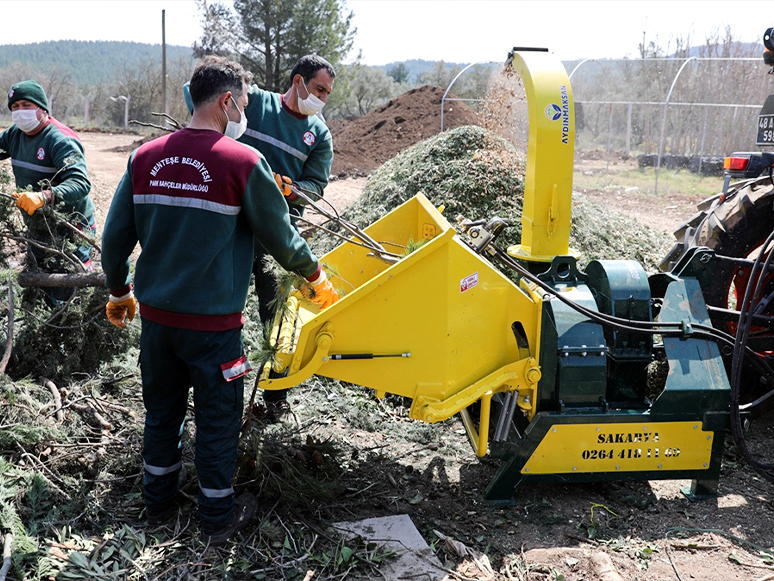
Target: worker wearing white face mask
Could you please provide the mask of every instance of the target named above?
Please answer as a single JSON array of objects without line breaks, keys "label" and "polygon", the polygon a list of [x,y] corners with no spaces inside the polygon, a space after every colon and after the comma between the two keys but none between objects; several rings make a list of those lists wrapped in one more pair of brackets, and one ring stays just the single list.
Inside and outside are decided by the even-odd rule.
[{"label": "worker wearing white face mask", "polygon": [[[14,84],[8,93],[8,104],[14,124],[0,135],[0,159],[10,158],[15,179],[17,204],[20,209],[30,216],[45,206],[55,206],[83,229],[93,236],[96,232],[94,217],[94,205],[90,197],[91,184],[88,177],[83,147],[76,134],[49,114],[49,107],[45,92],[39,84],[31,79]],[[57,267],[43,264],[52,260],[52,255],[32,246],[31,253],[42,269],[52,272],[60,272]],[[91,246],[81,245],[75,253],[88,270],[90,266]]]},{"label": "worker wearing white face mask", "polygon": [[[333,156],[333,148],[330,133],[322,118],[321,112],[333,87],[335,73],[333,67],[324,59],[316,55],[301,57],[290,73],[290,88],[282,95],[261,90],[255,84],[250,87],[248,107],[244,110],[248,120],[248,127],[241,141],[254,147],[264,154],[287,201],[291,217],[303,215],[304,207],[290,187],[291,183],[320,196],[328,182]],[[274,316],[273,302],[276,292],[273,278],[262,270],[266,251],[257,243],[254,269],[256,292],[259,298],[259,315],[265,327],[271,327]],[[263,392],[269,421],[289,422],[293,418],[287,398],[287,390]]]},{"label": "worker wearing white face mask", "polygon": [[[66,212],[75,212],[87,220],[93,216],[94,206],[89,196],[91,185],[88,177],[82,145],[74,132],[49,115],[47,98],[42,87],[34,81],[30,80],[15,84],[8,93],[8,104],[14,124],[0,135],[0,159],[11,158],[17,189],[23,190],[29,187],[36,191],[22,193],[18,199],[18,206],[30,215],[47,203],[52,204],[63,201]],[[39,183],[43,180],[51,180],[51,187],[41,191]]]},{"label": "worker wearing white face mask", "polygon": [[[290,86],[284,94],[267,91],[252,83],[248,92],[248,104],[244,111],[247,121],[247,128],[239,141],[255,148],[262,153],[275,174],[275,179],[287,202],[291,217],[300,217],[304,210],[302,201],[292,192],[291,184],[295,184],[304,190],[321,197],[328,183],[333,157],[332,139],[321,113],[333,88],[335,72],[330,63],[316,55],[307,55],[298,60],[290,74]],[[256,256],[254,266],[256,292],[259,298],[259,315],[264,326],[271,326],[274,313],[271,304],[275,296],[274,279],[262,271],[266,252],[260,244],[256,244]],[[264,392],[264,399],[267,406],[267,418],[271,421],[284,421],[292,417],[287,399],[286,390]],[[184,86],[184,94],[190,112],[192,108],[188,87]]]},{"label": "worker wearing white face mask", "polygon": [[244,133],[247,127],[247,119],[243,110],[240,110],[232,96],[231,101],[233,105],[240,113],[240,122],[233,121],[228,117],[228,113],[225,108],[223,109],[227,119],[227,124],[224,135],[233,139],[238,140]]},{"label": "worker wearing white face mask", "polygon": [[[236,499],[233,484],[242,419],[244,376],[251,368],[243,351],[241,335],[253,261],[253,237],[259,238],[281,266],[305,277],[316,291],[312,300],[324,308],[336,301],[338,296],[308,246],[291,226],[287,207],[277,187],[271,169],[258,151],[225,136],[237,137],[244,126],[242,108],[246,105],[249,77],[240,65],[220,57],[208,56],[195,67],[190,84],[194,111],[189,126],[142,145],[130,155],[126,172],[115,193],[104,228],[102,264],[111,297],[105,309],[110,322],[122,328],[134,318],[138,308],[141,315],[140,361],[146,414],[143,447],[143,486],[148,524],[161,525],[173,515],[182,462],[180,440],[188,406],[188,393],[193,386],[196,428],[196,464],[199,487],[198,505],[204,543],[222,543],[250,522],[258,502],[249,492]],[[132,277],[130,257],[137,243],[142,248]]]}]

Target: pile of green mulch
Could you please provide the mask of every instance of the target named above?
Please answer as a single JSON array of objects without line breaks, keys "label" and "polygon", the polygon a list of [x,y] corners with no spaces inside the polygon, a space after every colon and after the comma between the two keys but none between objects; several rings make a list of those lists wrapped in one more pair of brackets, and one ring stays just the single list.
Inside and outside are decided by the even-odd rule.
[{"label": "pile of green mulch", "polygon": [[[498,245],[506,247],[520,242],[526,159],[525,153],[517,150],[506,140],[477,126],[462,126],[437,135],[406,149],[372,173],[359,200],[341,214],[344,218],[362,227],[369,225],[421,191],[435,206],[445,206],[444,215],[453,225],[458,214],[474,221],[499,216],[512,225],[499,239]],[[581,266],[594,259],[631,259],[642,263],[647,270],[654,272],[660,259],[672,244],[671,236],[643,225],[631,218],[609,210],[576,192],[573,196],[573,214],[570,247],[582,253]],[[320,235],[312,243],[316,251],[325,252],[337,245],[338,241],[332,236]]]}]

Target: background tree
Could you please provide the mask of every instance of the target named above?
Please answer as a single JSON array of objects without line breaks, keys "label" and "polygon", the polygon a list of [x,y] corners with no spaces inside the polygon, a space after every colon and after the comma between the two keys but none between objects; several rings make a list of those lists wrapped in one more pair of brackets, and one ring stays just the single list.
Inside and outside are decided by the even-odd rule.
[{"label": "background tree", "polygon": [[436,62],[431,70],[420,74],[417,78],[418,85],[432,85],[444,88],[448,86],[449,82],[459,73],[462,67],[456,64],[451,66],[447,65],[443,60]]},{"label": "background tree", "polygon": [[384,72],[382,68],[360,65],[356,65],[356,76],[353,83],[352,92],[353,99],[357,109],[353,113],[356,115],[363,115],[380,105],[390,98],[395,96],[395,83],[393,79]]},{"label": "background tree", "polygon": [[393,66],[387,70],[387,74],[397,83],[407,83],[409,79],[410,72],[404,61]]},{"label": "background tree", "polygon": [[411,86],[407,83],[396,83],[381,67],[356,64],[342,65],[337,69],[336,85],[325,109],[325,119],[350,118],[366,114],[392,99],[410,90]]},{"label": "background tree", "polygon": [[284,91],[290,82],[289,73],[298,58],[306,54],[318,54],[336,66],[344,59],[351,49],[356,30],[351,26],[352,12],[346,13],[340,0],[235,0],[233,11],[226,5],[199,0],[198,5],[202,15],[203,34],[199,42],[194,44],[194,55],[199,57],[209,54],[229,55],[238,58],[243,65],[254,74],[256,83],[267,90],[278,92]]}]

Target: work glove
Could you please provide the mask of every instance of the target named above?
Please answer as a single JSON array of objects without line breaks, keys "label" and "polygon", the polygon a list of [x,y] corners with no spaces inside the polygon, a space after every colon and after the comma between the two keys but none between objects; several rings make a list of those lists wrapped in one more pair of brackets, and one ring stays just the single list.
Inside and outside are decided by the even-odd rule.
[{"label": "work glove", "polygon": [[278,187],[285,198],[289,200],[295,200],[298,196],[293,192],[291,187],[292,181],[289,177],[281,175],[277,173],[273,173],[273,175]]},{"label": "work glove", "polygon": [[339,298],[337,293],[332,284],[328,279],[325,271],[321,269],[319,277],[313,281],[309,281],[313,292],[309,293],[305,295],[308,299],[317,304],[323,309],[335,303]]},{"label": "work glove", "polygon": [[51,200],[51,193],[46,191],[39,192],[22,192],[13,194],[17,201],[17,206],[21,209],[27,212],[30,216],[34,214],[34,212],[42,207]]},{"label": "work glove", "polygon": [[131,289],[128,293],[120,297],[110,295],[109,300],[106,306],[106,314],[109,321],[115,326],[123,329],[126,328],[126,319],[131,322],[134,318],[136,313],[136,308],[137,302]]}]

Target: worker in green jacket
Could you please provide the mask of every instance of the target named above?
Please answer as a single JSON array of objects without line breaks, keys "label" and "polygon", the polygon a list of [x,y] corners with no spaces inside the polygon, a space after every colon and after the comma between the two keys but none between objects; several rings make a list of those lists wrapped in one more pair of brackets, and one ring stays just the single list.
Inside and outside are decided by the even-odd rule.
[{"label": "worker in green jacket", "polygon": [[[332,65],[319,55],[306,55],[298,60],[290,74],[291,84],[284,94],[263,90],[253,83],[248,90],[248,102],[245,112],[247,128],[239,141],[255,148],[263,155],[274,173],[274,177],[287,202],[292,222],[303,215],[305,202],[292,192],[291,183],[312,194],[312,198],[321,198],[328,183],[333,157],[333,147],[330,132],[320,114],[333,88],[336,73]],[[264,328],[271,327],[275,311],[273,303],[276,293],[274,280],[263,268],[267,252],[256,239],[256,253],[253,269],[256,293],[259,299],[259,316]],[[288,390],[270,390],[263,393],[268,418],[270,422],[287,421],[293,417],[287,398]],[[183,92],[189,111],[193,110],[187,84]]]},{"label": "worker in green jacket", "polygon": [[[247,104],[247,76],[242,67],[221,57],[206,57],[195,67],[190,84],[194,110],[189,126],[140,146],[130,157],[127,170],[116,191],[103,231],[102,264],[111,296],[106,309],[109,320],[120,328],[135,316],[138,301],[142,322],[140,361],[146,414],[143,452],[146,513],[150,524],[160,524],[170,516],[182,466],[180,439],[187,409],[189,387],[193,386],[196,428],[196,463],[199,486],[198,508],[205,542],[222,543],[249,522],[256,511],[256,500],[248,492],[235,499],[232,479],[235,470],[243,404],[243,376],[251,369],[242,349],[243,312],[250,283],[255,236],[280,265],[303,276],[315,290],[312,300],[324,308],[337,301],[337,294],[315,256],[291,224],[288,209],[266,161],[257,150],[236,141],[245,128],[244,108]],[[132,282],[129,258],[138,242],[141,248]]]},{"label": "worker in green jacket", "polygon": [[[14,124],[0,134],[0,160],[10,157],[17,190],[17,206],[30,216],[46,205],[56,207],[64,213],[82,230],[93,237],[96,233],[94,214],[94,205],[90,197],[91,182],[88,177],[83,147],[76,133],[50,115],[47,97],[42,87],[32,79],[13,84],[8,93],[8,104]],[[42,270],[61,271],[58,267],[46,268],[42,263],[58,260],[54,255],[30,246],[30,257],[37,261]],[[88,272],[93,268],[90,258],[92,247],[79,239],[75,254]],[[58,233],[71,235],[68,229],[60,228]],[[51,245],[52,240],[43,240]],[[51,292],[49,299],[57,293]]]}]

